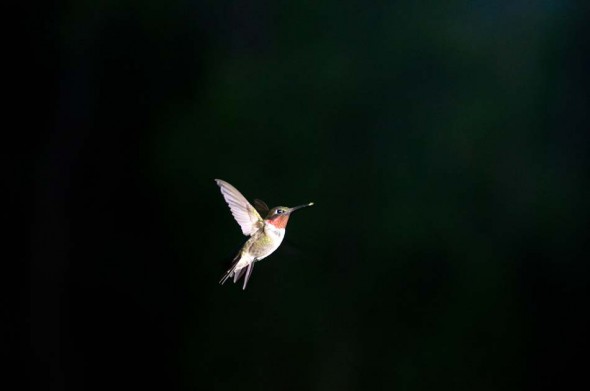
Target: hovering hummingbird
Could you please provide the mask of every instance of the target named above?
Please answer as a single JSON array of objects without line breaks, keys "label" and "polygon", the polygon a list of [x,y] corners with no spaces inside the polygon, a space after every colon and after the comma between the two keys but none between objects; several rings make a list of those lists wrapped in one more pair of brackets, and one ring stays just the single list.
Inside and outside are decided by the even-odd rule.
[{"label": "hovering hummingbird", "polygon": [[[302,208],[314,205],[313,202],[291,208],[282,206],[275,207],[269,210],[268,206],[263,201],[256,199],[253,207],[241,193],[229,183],[219,179],[215,179],[235,219],[242,229],[243,234],[250,237],[235,257],[230,268],[220,280],[220,284],[224,284],[228,278],[233,278],[235,284],[245,273],[243,285],[244,290],[252,273],[255,262],[263,259],[270,255],[280,246],[285,234],[285,229],[291,213]],[[266,216],[263,220],[260,213]]]}]

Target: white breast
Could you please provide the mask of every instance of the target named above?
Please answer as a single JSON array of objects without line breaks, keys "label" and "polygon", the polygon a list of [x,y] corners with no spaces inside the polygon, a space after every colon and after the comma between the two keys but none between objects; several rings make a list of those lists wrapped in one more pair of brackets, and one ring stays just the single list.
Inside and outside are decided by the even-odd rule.
[{"label": "white breast", "polygon": [[266,222],[264,227],[266,235],[271,235],[274,239],[279,240],[277,246],[281,243],[284,237],[285,233],[285,229],[283,228],[278,228],[271,224],[267,222]]}]

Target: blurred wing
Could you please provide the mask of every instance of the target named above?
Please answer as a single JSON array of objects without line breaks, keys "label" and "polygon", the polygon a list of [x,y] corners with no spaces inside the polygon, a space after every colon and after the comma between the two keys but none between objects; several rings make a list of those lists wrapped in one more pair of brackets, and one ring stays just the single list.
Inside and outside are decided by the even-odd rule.
[{"label": "blurred wing", "polygon": [[215,179],[225,200],[229,206],[233,216],[241,228],[244,235],[248,236],[252,234],[262,227],[263,222],[261,217],[255,209],[237,189],[225,181],[219,179]]},{"label": "blurred wing", "polygon": [[265,202],[261,200],[257,199],[254,200],[254,205],[255,209],[259,212],[261,216],[265,216],[268,214],[269,210],[269,208]]}]

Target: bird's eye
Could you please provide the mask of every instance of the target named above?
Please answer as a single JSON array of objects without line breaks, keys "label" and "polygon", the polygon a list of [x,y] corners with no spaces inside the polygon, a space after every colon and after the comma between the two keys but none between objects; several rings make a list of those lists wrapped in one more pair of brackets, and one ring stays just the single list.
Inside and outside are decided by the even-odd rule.
[{"label": "bird's eye", "polygon": [[276,213],[279,214],[283,214],[284,212],[285,211],[281,209],[277,209]]}]

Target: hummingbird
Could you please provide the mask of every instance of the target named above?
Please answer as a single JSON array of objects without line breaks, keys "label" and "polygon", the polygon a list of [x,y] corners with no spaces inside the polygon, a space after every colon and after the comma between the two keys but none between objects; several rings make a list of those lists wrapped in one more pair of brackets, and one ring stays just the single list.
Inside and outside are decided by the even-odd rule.
[{"label": "hummingbird", "polygon": [[[271,255],[281,244],[285,235],[285,230],[290,216],[293,212],[302,208],[314,205],[314,202],[290,208],[283,206],[279,206],[269,209],[265,202],[258,199],[254,200],[254,207],[247,200],[234,186],[220,179],[215,180],[235,219],[240,226],[243,234],[250,237],[245,243],[234,258],[231,266],[219,281],[223,285],[230,277],[236,282],[244,275],[243,289],[245,289],[253,271],[254,263]],[[262,219],[261,214],[267,216]]]}]

